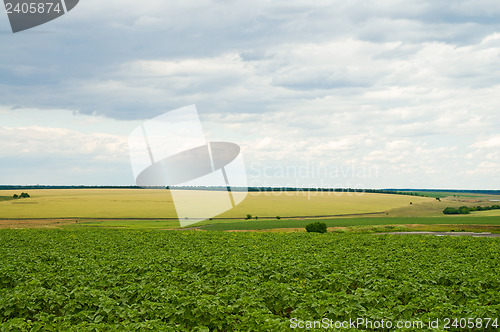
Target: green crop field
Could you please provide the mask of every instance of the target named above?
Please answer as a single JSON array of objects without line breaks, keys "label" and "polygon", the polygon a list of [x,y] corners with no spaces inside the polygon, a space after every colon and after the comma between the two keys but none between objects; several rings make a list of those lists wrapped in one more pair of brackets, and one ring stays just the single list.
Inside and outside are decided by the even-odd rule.
[{"label": "green crop field", "polygon": [[[31,198],[27,199],[11,200],[0,202],[0,218],[131,218],[177,218],[171,195],[168,190],[132,189],[51,189],[49,190],[29,190]],[[385,211],[408,206],[411,201],[415,205],[426,202],[433,202],[432,198],[417,197],[397,195],[364,193],[295,192],[277,193],[265,193],[251,192],[243,202],[235,208],[219,216],[221,218],[244,218],[248,214],[261,217],[331,215],[359,214]],[[19,191],[2,191],[0,196],[11,196]],[[189,193],[196,196],[197,192],[193,191]]]},{"label": "green crop field", "polygon": [[[442,215],[444,207],[491,205],[491,197],[478,195],[433,198],[402,195],[311,192],[267,193],[250,193],[244,202],[214,220],[207,220],[194,226],[204,231],[166,230],[180,227],[169,190],[121,189],[74,189],[70,190],[29,190],[31,198],[11,199],[15,191],[1,191],[0,196],[0,228],[0,232],[0,331],[125,331],[148,330],[175,331],[284,331],[303,321],[340,322],[355,319],[415,322],[422,324],[440,320],[441,330],[464,331],[459,326],[444,328],[444,318],[473,318],[479,330],[494,331],[500,323],[499,269],[500,238],[491,238],[375,235],[371,233],[402,230],[473,231],[500,233],[500,217],[496,210],[476,212],[469,215]],[[328,225],[330,232],[326,234],[305,233],[304,228],[314,218]],[[420,331],[428,325],[419,325],[405,331]],[[188,192],[201,198],[203,192]],[[52,227],[56,229],[29,229],[37,227]],[[247,213],[253,216],[251,220],[245,220]],[[344,330],[366,330],[362,327]],[[392,331],[379,327],[377,331]]]},{"label": "green crop field", "polygon": [[[500,254],[500,239],[492,238],[373,235],[369,234],[250,233],[196,232],[184,231],[89,229],[78,228],[45,230],[0,230],[0,331],[126,331],[149,330],[174,331],[284,331],[300,321],[325,320],[336,322],[354,319],[422,322],[423,326],[405,330],[421,332],[429,321],[440,320],[440,329],[444,330],[444,318],[472,318],[480,331],[494,331],[500,322],[500,266],[497,261]],[[463,327],[445,330],[464,331]],[[365,330],[361,325],[351,331]]]}]

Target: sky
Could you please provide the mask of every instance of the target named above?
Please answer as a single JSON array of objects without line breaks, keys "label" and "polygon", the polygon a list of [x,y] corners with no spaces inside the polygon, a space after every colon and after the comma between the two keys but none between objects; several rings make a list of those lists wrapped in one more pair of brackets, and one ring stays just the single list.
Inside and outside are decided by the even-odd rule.
[{"label": "sky", "polygon": [[0,14],[0,184],[99,185],[135,185],[128,150],[128,135],[142,123],[168,111],[196,104],[207,140],[238,143],[245,163],[249,186],[474,189],[500,189],[500,5],[497,0],[451,1],[447,0],[307,1],[248,1],[194,0],[178,1],[82,0],[71,12],[42,26],[12,34],[6,12]]}]

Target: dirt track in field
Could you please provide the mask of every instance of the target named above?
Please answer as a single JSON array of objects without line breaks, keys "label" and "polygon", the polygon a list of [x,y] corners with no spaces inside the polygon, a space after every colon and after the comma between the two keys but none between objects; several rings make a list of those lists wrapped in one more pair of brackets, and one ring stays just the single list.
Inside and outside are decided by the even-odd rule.
[{"label": "dirt track in field", "polygon": [[63,225],[74,224],[78,222],[78,220],[66,219],[29,219],[23,220],[0,220],[0,229],[13,228],[11,229],[22,228],[55,228],[59,227]]}]

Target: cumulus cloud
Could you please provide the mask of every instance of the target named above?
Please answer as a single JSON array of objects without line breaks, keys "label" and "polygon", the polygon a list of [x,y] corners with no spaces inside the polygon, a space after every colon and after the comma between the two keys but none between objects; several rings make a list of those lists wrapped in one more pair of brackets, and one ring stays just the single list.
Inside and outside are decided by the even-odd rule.
[{"label": "cumulus cloud", "polygon": [[0,184],[86,184],[90,185],[101,184],[113,185],[131,183],[132,179],[129,163],[127,141],[130,128],[138,124],[114,120],[94,115],[83,115],[70,110],[11,109],[0,107],[0,140],[2,144],[0,150]]},{"label": "cumulus cloud", "polygon": [[119,159],[123,159],[128,154],[127,147],[126,138],[104,133],[98,133],[86,134],[75,131],[62,128],[55,128],[36,126],[28,126],[26,127],[0,127],[0,140],[4,143],[4,147],[0,152],[0,157],[6,157],[13,156],[20,157],[24,155],[42,157],[54,155],[76,156],[74,155],[87,156],[94,158],[100,158],[112,161]]},{"label": "cumulus cloud", "polygon": [[[3,49],[0,59],[0,100],[7,110],[33,108],[55,123],[6,123],[6,113],[0,113],[1,133],[6,140],[0,151],[0,155],[18,158],[37,155],[86,156],[93,160],[109,154],[117,163],[123,155],[126,131],[113,128],[130,128],[128,120],[144,120],[185,105],[197,104],[208,138],[238,142],[243,147],[248,163],[257,162],[266,165],[294,165],[307,160],[314,164],[375,166],[381,170],[377,179],[365,180],[365,186],[470,187],[499,186],[480,176],[480,171],[491,171],[499,160],[491,150],[498,147],[497,134],[500,123],[498,113],[500,38],[498,16],[500,9],[494,0],[470,1],[315,1],[226,1],[192,0],[173,3],[157,0],[144,2],[87,0],[63,18],[39,28],[43,33],[1,34]],[[72,119],[80,124],[61,122],[57,109],[89,115],[87,119]],[[90,120],[103,123],[94,133],[82,129]],[[12,138],[13,131],[22,132],[26,139]],[[129,177],[115,178],[117,183],[129,181]]]}]

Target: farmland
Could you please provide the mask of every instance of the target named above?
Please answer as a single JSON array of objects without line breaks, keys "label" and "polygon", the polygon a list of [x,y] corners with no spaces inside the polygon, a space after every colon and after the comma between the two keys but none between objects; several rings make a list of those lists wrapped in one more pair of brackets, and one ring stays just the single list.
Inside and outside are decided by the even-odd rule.
[{"label": "farmland", "polygon": [[[440,196],[440,201],[432,197],[420,197],[404,195],[365,193],[311,192],[251,192],[240,205],[212,220],[207,220],[196,225],[205,230],[226,230],[303,229],[310,218],[319,218],[331,228],[340,227],[359,227],[382,225],[422,225],[419,230],[432,229],[431,225],[440,225],[440,230],[460,230],[500,232],[500,217],[497,210],[474,212],[470,215],[448,216],[442,214],[444,207],[475,206],[480,205],[489,206],[496,196],[472,194],[459,194],[443,197],[442,193],[424,193],[433,196]],[[0,191],[0,228],[104,227],[140,229],[169,229],[180,228],[172,198],[169,190],[130,189],[46,189],[44,190],[30,190],[31,198],[11,200],[12,195],[20,191]],[[252,220],[245,220],[247,215],[252,215]]]},{"label": "farmland", "polygon": [[[169,190],[139,189],[62,189],[58,190],[30,190],[31,198],[26,200],[12,200],[0,202],[0,218],[139,218],[177,218],[175,208]],[[335,215],[357,214],[379,212],[408,206],[410,202],[414,204],[434,201],[430,198],[395,195],[359,193],[301,192],[273,193],[257,193],[250,193],[244,201],[233,209],[218,217],[223,218],[244,218],[248,213],[254,216],[269,217],[282,216]],[[11,196],[19,191],[3,191],[0,196]],[[192,191],[192,195],[197,195],[196,191]]]},{"label": "farmland", "polygon": [[[372,233],[403,230],[472,231],[500,233],[498,210],[475,212],[469,215],[442,215],[443,207],[489,205],[494,197],[477,195],[458,195],[435,198],[387,194],[321,193],[251,193],[243,203],[215,219],[196,224],[199,231],[180,230],[172,200],[169,190],[113,189],[64,189],[60,190],[30,190],[31,199],[10,199],[16,191],[2,191],[0,201],[0,229],[0,236],[0,330],[134,331],[139,330],[186,331],[278,331],[290,329],[290,320],[307,321],[326,319],[337,321],[361,318],[371,320],[428,322],[445,318],[499,319],[500,305],[498,256],[500,252],[500,238],[436,237],[421,235],[376,235]],[[318,218],[330,228],[327,234],[304,233],[304,225]],[[495,330],[492,325],[483,330]],[[249,213],[253,219],[244,220]]]},{"label": "farmland", "polygon": [[[244,233],[78,228],[47,230],[23,229],[0,231],[0,322],[3,330],[131,330],[146,329],[170,331],[269,331],[288,330],[290,319],[309,320],[329,319],[340,321],[357,318],[414,321],[427,321],[445,317],[498,318],[500,313],[499,268],[500,240],[493,238],[402,236],[362,234],[258,233]],[[491,326],[480,330],[496,330]]]},{"label": "farmland", "polygon": [[[98,189],[62,190],[30,190],[31,199],[13,200],[0,202],[0,218],[80,218],[84,217],[91,218],[126,218],[131,217],[152,218],[156,217],[175,218],[176,216],[172,200],[167,190],[128,190],[122,189],[114,190]],[[0,196],[11,196],[20,191],[3,191]]]}]

